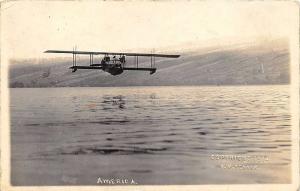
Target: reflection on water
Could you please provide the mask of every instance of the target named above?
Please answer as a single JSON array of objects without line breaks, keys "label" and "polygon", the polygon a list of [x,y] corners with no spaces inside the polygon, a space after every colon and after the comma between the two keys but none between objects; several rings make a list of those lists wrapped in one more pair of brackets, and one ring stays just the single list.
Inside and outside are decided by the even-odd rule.
[{"label": "reflection on water", "polygon": [[124,109],[125,107],[125,103],[124,96],[121,95],[115,96],[104,95],[103,98],[102,104],[103,103],[104,105],[105,103],[107,107],[103,106],[103,108],[104,110],[109,109],[115,109],[116,107],[120,109]]},{"label": "reflection on water", "polygon": [[[220,183],[282,183],[290,181],[290,135],[291,129],[290,122],[288,86],[249,86],[247,87],[139,87],[117,88],[67,88],[35,89],[11,89],[12,143],[12,182],[17,185],[35,185],[46,184],[50,185],[73,184],[96,184],[95,179],[100,176],[104,178],[133,178],[140,184],[197,184]],[[218,168],[219,164],[211,159],[211,154],[228,155],[266,155],[270,159],[267,163],[260,165],[259,169],[250,172],[231,171]],[[65,182],[66,176],[77,180],[70,182]],[[37,168],[44,172],[42,176],[33,169]]]}]

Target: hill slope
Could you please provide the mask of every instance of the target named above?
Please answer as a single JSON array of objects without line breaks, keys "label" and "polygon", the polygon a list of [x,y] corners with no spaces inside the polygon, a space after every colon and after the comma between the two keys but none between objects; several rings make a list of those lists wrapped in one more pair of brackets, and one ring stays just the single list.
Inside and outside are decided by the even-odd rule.
[{"label": "hill slope", "polygon": [[[79,86],[148,86],[177,85],[229,85],[252,84],[286,84],[290,82],[289,65],[289,52],[287,43],[276,43],[270,44],[257,44],[222,47],[213,47],[202,49],[195,49],[192,51],[184,51],[179,59],[157,59],[156,65],[158,69],[156,73],[150,76],[148,72],[126,71],[118,76],[113,76],[102,71],[84,70],[80,70],[73,74],[68,68],[71,64],[72,58],[65,59],[37,60],[13,60],[10,69],[10,87],[56,87]],[[149,62],[142,59],[140,66],[149,66]],[[88,64],[88,60],[81,60],[78,64]]]}]

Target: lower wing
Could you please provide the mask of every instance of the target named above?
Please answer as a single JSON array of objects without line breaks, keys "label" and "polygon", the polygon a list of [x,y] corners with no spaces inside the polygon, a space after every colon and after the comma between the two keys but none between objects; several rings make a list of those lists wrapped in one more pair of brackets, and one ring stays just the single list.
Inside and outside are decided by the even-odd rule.
[{"label": "lower wing", "polygon": [[123,70],[131,70],[146,71],[150,71],[150,74],[152,74],[156,72],[156,68],[142,68],[128,67],[123,67]]},{"label": "lower wing", "polygon": [[78,68],[79,69],[102,69],[102,67],[98,66],[73,66],[69,68],[72,69],[72,72],[76,72]]}]

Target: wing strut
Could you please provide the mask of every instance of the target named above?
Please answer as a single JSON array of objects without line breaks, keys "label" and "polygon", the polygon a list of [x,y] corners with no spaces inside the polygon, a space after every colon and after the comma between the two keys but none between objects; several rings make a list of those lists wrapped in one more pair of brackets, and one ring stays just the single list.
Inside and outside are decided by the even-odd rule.
[{"label": "wing strut", "polygon": [[72,51],[73,61],[73,67],[70,68],[72,68],[72,72],[76,72],[78,68],[77,65],[76,61],[77,62],[76,46],[75,49],[73,46],[73,53]]},{"label": "wing strut", "polygon": [[94,66],[93,61],[93,54],[90,54],[90,66]]},{"label": "wing strut", "polygon": [[155,56],[151,56],[150,59],[150,64],[151,68],[154,68],[155,66]]},{"label": "wing strut", "polygon": [[138,64],[139,60],[138,62],[138,56],[135,56],[136,60],[136,68],[138,68]]}]

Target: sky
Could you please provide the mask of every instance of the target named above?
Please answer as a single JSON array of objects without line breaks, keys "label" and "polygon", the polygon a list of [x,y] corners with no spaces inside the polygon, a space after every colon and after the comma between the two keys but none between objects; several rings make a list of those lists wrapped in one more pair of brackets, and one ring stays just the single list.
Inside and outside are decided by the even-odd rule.
[{"label": "sky", "polygon": [[138,52],[142,50],[183,45],[190,43],[199,44],[213,40],[218,42],[247,40],[268,39],[288,37],[295,28],[297,20],[295,12],[298,7],[296,3],[280,1],[229,1],[225,2],[215,1],[163,1],[159,2],[151,1],[128,1],[124,2],[90,1],[83,2],[79,1],[12,1],[1,5],[1,40],[5,55],[9,58],[41,58],[54,57],[42,52],[48,49],[71,50],[76,45],[78,50],[101,51],[129,51]]}]

